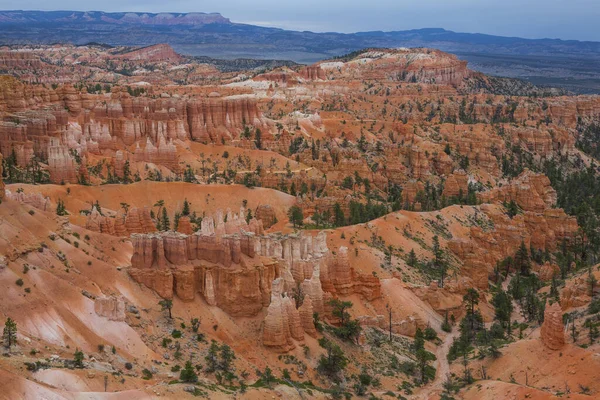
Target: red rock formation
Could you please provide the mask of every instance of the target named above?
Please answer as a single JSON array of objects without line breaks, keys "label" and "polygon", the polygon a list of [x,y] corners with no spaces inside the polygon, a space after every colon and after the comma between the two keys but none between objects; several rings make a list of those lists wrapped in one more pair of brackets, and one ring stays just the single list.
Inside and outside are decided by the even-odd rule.
[{"label": "red rock formation", "polygon": [[262,126],[261,115],[258,110],[256,100],[248,97],[240,98],[214,98],[190,101],[187,105],[188,125],[192,139],[205,143],[220,143],[221,138],[230,139],[237,137],[243,130],[245,125]]},{"label": "red rock formation", "polygon": [[[560,304],[563,310],[567,310],[574,307],[579,307],[588,304],[592,298],[591,287],[588,280],[589,274],[583,274],[567,281],[566,286],[562,289],[560,297]],[[598,293],[599,287],[594,287],[594,294]],[[598,277],[596,273],[596,280]]]},{"label": "red rock formation", "polygon": [[555,264],[551,264],[550,262],[546,262],[545,264],[541,266],[539,272],[538,271],[539,278],[543,281],[549,281],[560,273],[560,268]]},{"label": "red rock formation", "polygon": [[48,167],[50,174],[50,179],[52,183],[60,184],[69,183],[78,183],[78,172],[79,168],[76,163],[75,160],[69,152],[68,148],[64,146],[53,146],[48,148]]},{"label": "red rock formation", "polygon": [[321,280],[326,291],[339,295],[348,295],[354,293],[362,294],[367,300],[373,300],[381,297],[381,291],[380,282],[377,277],[357,274],[350,264],[348,257],[348,251],[347,247],[340,247],[337,254],[327,268],[327,274],[321,274]]},{"label": "red rock formation", "polygon": [[187,235],[191,235],[194,231],[194,230],[191,224],[189,217],[185,216],[181,216],[178,222],[177,231],[177,232],[182,233]]},{"label": "red rock formation", "polygon": [[536,249],[547,249],[553,252],[563,240],[571,241],[577,233],[577,223],[575,218],[566,215],[563,210],[547,208],[541,214],[527,211],[524,214],[509,218],[501,207],[490,205],[483,205],[479,207],[494,225],[492,229],[484,229],[478,226],[471,227],[469,237],[451,239],[448,243],[448,248],[464,262],[463,275],[467,276],[473,281],[473,285],[483,289],[487,287],[487,276],[492,273],[497,262],[514,255],[522,242]]},{"label": "red rock formation", "polygon": [[136,234],[132,235],[134,249],[131,272],[132,278],[155,290],[154,284],[163,285],[162,280],[154,281],[151,277],[155,272],[162,276],[165,271],[174,278],[175,287],[166,291],[166,298],[172,297],[173,291],[184,300],[193,300],[197,292],[202,293],[209,304],[218,306],[233,316],[254,316],[268,303],[270,294],[270,284],[279,274],[279,267],[277,263],[266,259],[254,259],[247,254],[242,254],[241,239],[238,235],[206,236],[199,233],[189,236],[173,232],[161,234],[142,235]]},{"label": "red rock formation", "polygon": [[326,80],[326,75],[324,70],[318,65],[310,65],[312,66],[307,66],[300,69],[299,73],[302,78],[309,80]]},{"label": "red rock formation", "polygon": [[43,211],[47,211],[51,209],[51,205],[49,197],[45,197],[39,193],[31,193],[19,192],[13,193],[9,190],[5,190],[5,199],[15,201],[26,204]]},{"label": "red rock formation", "polygon": [[113,321],[125,321],[125,306],[124,302],[122,298],[117,298],[113,296],[103,296],[95,299],[94,302],[94,308],[97,315],[107,318]]},{"label": "red rock formation", "polygon": [[303,331],[307,334],[312,337],[317,337],[317,332],[314,323],[313,313],[315,312],[312,305],[312,301],[310,296],[305,296],[304,300],[302,304],[298,310]]},{"label": "red rock formation", "polygon": [[267,204],[268,205],[259,205],[256,210],[254,217],[258,220],[262,221],[264,229],[268,229],[275,224],[276,220],[277,220],[276,215],[274,210],[271,206]]},{"label": "red rock formation", "polygon": [[277,351],[286,352],[292,350],[295,346],[290,329],[285,299],[282,297],[284,281],[280,278],[273,281],[270,304],[268,308],[263,327],[263,344],[268,347],[272,348]]},{"label": "red rock formation", "polygon": [[555,190],[551,187],[550,180],[544,175],[534,173],[527,170],[509,184],[501,187],[497,187],[489,191],[477,194],[479,198],[483,203],[504,202],[515,201],[519,207],[526,211],[528,211],[540,213],[556,205],[557,196]]},{"label": "red rock formation", "polygon": [[157,44],[151,46],[145,47],[118,55],[116,58],[127,60],[139,60],[148,62],[163,61],[173,61],[178,62],[182,60],[181,56],[175,52],[171,46],[167,44]]},{"label": "red rock formation", "polygon": [[565,345],[564,328],[562,317],[562,311],[560,306],[557,302],[551,305],[547,304],[544,313],[544,321],[541,328],[541,334],[540,332],[541,339],[545,346],[552,350],[559,350]]},{"label": "red rock formation", "polygon": [[108,234],[121,237],[128,236],[133,233],[151,233],[157,230],[151,218],[149,209],[145,208],[141,210],[135,207],[131,208],[126,215],[119,214],[114,218],[100,214],[96,208],[94,207],[86,219],[86,229],[96,232]]},{"label": "red rock formation", "polygon": [[3,166],[3,162],[2,154],[0,154],[0,203],[5,197],[5,185],[2,179],[3,173],[2,164]]},{"label": "red rock formation", "polygon": [[457,171],[452,174],[448,176],[444,184],[443,195],[447,198],[458,197],[459,195],[466,196],[468,192],[468,176],[463,170]]}]

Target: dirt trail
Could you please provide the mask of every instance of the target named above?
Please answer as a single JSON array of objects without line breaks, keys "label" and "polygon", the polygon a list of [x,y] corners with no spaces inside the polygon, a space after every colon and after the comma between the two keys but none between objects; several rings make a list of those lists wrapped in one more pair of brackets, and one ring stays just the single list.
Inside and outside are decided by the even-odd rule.
[{"label": "dirt trail", "polygon": [[435,379],[420,392],[416,394],[414,398],[417,399],[426,400],[432,398],[434,394],[440,394],[443,390],[443,384],[445,381],[447,376],[450,372],[449,364],[447,358],[448,352],[455,338],[457,338],[460,334],[457,326],[454,326],[452,332],[447,335],[441,345],[438,346],[435,353],[437,359],[435,363],[436,371]]}]

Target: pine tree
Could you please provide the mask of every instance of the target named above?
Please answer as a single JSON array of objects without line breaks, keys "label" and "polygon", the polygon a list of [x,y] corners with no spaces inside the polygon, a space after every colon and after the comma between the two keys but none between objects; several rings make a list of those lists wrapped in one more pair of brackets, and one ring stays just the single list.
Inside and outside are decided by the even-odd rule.
[{"label": "pine tree", "polygon": [[56,210],[56,214],[59,216],[64,216],[68,214],[65,207],[64,202],[60,199],[58,199],[57,204]]},{"label": "pine tree", "polygon": [[262,133],[260,129],[258,127],[255,132],[255,144],[257,149],[262,149]]},{"label": "pine tree", "polygon": [[160,224],[163,231],[168,231],[170,228],[170,222],[166,208],[162,208],[162,215],[160,219],[161,220]]},{"label": "pine tree", "polygon": [[187,197],[184,201],[183,205],[183,209],[181,214],[184,216],[189,216],[190,212],[190,204],[187,200]]},{"label": "pine tree", "polygon": [[173,305],[172,300],[168,299],[163,299],[158,303],[163,311],[168,310],[168,315],[171,320],[172,317],[171,311]]},{"label": "pine tree", "polygon": [[131,183],[131,176],[130,165],[129,160],[126,160],[123,167],[123,183],[127,184],[130,183]]},{"label": "pine tree", "polygon": [[345,216],[341,207],[339,203],[336,202],[334,205],[334,223],[336,227],[338,227],[346,225],[345,218]]},{"label": "pine tree", "polygon": [[79,368],[83,368],[84,367],[83,363],[84,357],[84,355],[82,351],[78,349],[76,349],[76,351],[74,354],[74,361],[75,367]]},{"label": "pine tree", "polygon": [[414,250],[415,249],[411,249],[410,253],[409,251],[408,259],[406,263],[411,267],[416,267],[418,262],[416,254]]},{"label": "pine tree", "polygon": [[10,318],[7,318],[3,332],[3,339],[5,347],[9,349],[11,348],[11,346],[17,343],[17,325],[15,321]]},{"label": "pine tree", "polygon": [[528,251],[523,240],[520,246],[515,255],[515,263],[517,268],[519,268],[521,275],[529,276],[531,267],[531,265]]},{"label": "pine tree", "polygon": [[299,206],[293,205],[288,211],[288,218],[295,228],[298,226],[302,226],[304,217],[303,214],[302,210]]},{"label": "pine tree", "polygon": [[198,377],[194,370],[194,369],[191,362],[187,361],[185,364],[184,368],[181,370],[180,375],[180,381],[187,383],[194,383],[198,381]]}]

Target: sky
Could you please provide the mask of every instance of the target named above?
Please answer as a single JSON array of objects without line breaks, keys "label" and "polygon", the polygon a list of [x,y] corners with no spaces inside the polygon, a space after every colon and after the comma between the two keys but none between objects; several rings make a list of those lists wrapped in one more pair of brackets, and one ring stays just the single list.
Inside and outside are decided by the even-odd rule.
[{"label": "sky", "polygon": [[109,0],[97,1],[75,0],[0,0],[0,9],[49,10],[179,12],[218,12],[235,22],[297,30],[351,32],[378,30],[386,31],[425,28],[443,28],[459,32],[479,33],[530,38],[553,38],[600,41],[600,0],[388,0],[173,0]]}]

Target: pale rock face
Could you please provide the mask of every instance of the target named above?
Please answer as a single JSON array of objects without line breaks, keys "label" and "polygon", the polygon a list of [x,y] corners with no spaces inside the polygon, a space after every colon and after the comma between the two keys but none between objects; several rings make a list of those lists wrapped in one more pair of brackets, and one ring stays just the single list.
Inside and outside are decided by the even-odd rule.
[{"label": "pale rock face", "polygon": [[565,343],[564,332],[564,327],[562,319],[562,310],[558,302],[551,305],[546,305],[544,316],[544,321],[541,328],[541,339],[545,346],[552,350],[558,350],[563,347]]},{"label": "pale rock face", "polygon": [[78,183],[78,179],[77,172],[79,169],[74,159],[66,146],[53,146],[48,148],[48,167],[50,174],[50,179],[52,183],[60,184],[65,183]]},{"label": "pale rock face", "polygon": [[94,308],[97,315],[101,316],[113,321],[124,321],[126,316],[125,315],[125,304],[123,299],[112,296],[103,296],[95,299],[94,304]]},{"label": "pale rock face", "polygon": [[263,344],[276,350],[285,352],[289,351],[295,347],[290,330],[289,322],[284,299],[282,296],[283,286],[283,280],[280,278],[273,281],[271,293],[271,301],[267,311],[267,315],[264,322],[263,333]]},{"label": "pale rock face", "polygon": [[302,304],[298,310],[300,317],[302,328],[306,334],[312,337],[316,337],[317,333],[314,323],[313,317],[314,311],[315,313],[312,303],[311,297],[305,296],[304,300]]},{"label": "pale rock face", "polygon": [[44,197],[39,193],[33,193],[17,192],[13,193],[9,190],[5,190],[5,197],[6,199],[19,202],[23,204],[26,204],[43,211],[47,211],[51,209],[51,205],[49,197]]}]

